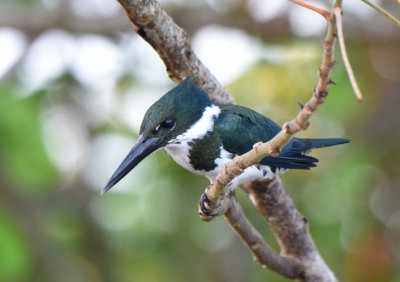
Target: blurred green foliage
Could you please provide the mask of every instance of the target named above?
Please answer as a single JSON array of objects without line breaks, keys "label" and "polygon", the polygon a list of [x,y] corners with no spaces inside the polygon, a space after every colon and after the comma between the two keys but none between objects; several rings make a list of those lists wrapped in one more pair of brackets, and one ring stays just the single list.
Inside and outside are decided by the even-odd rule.
[{"label": "blurred green foliage", "polygon": [[[56,170],[51,163],[44,148],[41,129],[39,124],[40,120],[40,103],[41,99],[40,95],[35,95],[25,99],[18,97],[15,87],[5,85],[0,88],[1,95],[0,114],[0,153],[4,164],[3,171],[6,177],[12,181],[20,189],[39,190],[48,189],[56,180],[57,175]],[[31,191],[37,193],[38,191]]]},{"label": "blurred green foliage", "polygon": [[[126,43],[126,34],[133,34],[129,26],[125,34],[103,34],[105,28],[100,25],[97,36],[107,40],[124,56],[119,62],[122,69],[114,70],[97,57],[98,64],[88,69],[72,66],[85,61],[97,50],[92,50],[79,57],[78,52],[86,48],[83,44],[69,52],[65,69],[33,89],[28,82],[30,77],[40,77],[41,67],[62,57],[62,49],[50,49],[35,56],[57,54],[47,61],[46,56],[33,68],[29,68],[28,58],[41,34],[27,26],[21,32],[26,34],[27,48],[0,84],[0,281],[251,281],[289,281],[253,262],[251,255],[222,217],[210,223],[201,222],[197,214],[197,201],[207,183],[206,179],[191,174],[176,164],[162,150],[148,157],[117,187],[100,197],[99,190],[134,143],[137,135],[137,123],[147,106],[174,85],[167,80],[162,63],[155,64],[150,57],[146,65],[138,59],[147,56],[135,36],[132,45]],[[308,219],[313,237],[324,259],[342,281],[400,281],[400,164],[399,104],[400,44],[398,30],[365,35],[361,25],[370,26],[368,18],[348,18],[359,25],[347,40],[349,54],[366,100],[361,104],[356,101],[338,52],[332,76],[335,82],[325,103],[312,118],[311,127],[302,135],[314,137],[345,137],[353,140],[350,144],[312,152],[320,161],[319,166],[311,171],[291,171],[282,178],[297,207]],[[322,37],[300,39],[286,32],[283,25],[273,39],[246,25],[247,20],[239,17],[244,10],[239,7],[220,14],[226,21],[240,19],[234,26],[258,37],[266,49],[274,43],[286,59],[277,62],[262,58],[226,86],[238,103],[254,109],[270,117],[279,124],[294,117],[299,107],[296,102],[304,103],[310,96],[317,81],[317,72],[320,62]],[[278,243],[243,191],[238,191],[238,197],[246,214],[271,245],[278,251]],[[65,31],[64,37],[78,41],[89,31],[79,31],[77,16],[71,12],[64,15]],[[39,9],[53,9],[48,1],[25,1],[14,6],[23,10],[32,5]],[[210,13],[209,6],[199,11],[190,7],[174,7],[170,11],[178,17],[180,13]],[[93,74],[108,68],[112,70],[92,85],[87,84]],[[194,34],[200,27],[180,17],[182,25]],[[80,27],[85,30],[93,18],[87,16],[87,24]],[[52,48],[63,47],[58,41],[51,44]],[[156,81],[158,69],[165,76]],[[0,5],[9,6],[12,1],[1,1]],[[126,50],[139,50],[135,57]],[[120,11],[113,17],[127,17]],[[75,20],[78,27],[67,24]],[[110,83],[108,79],[115,76],[115,81]]]},{"label": "blurred green foliage", "polygon": [[3,213],[0,213],[0,258],[2,262],[0,266],[0,275],[1,279],[12,280],[16,280],[26,278],[28,274],[32,271],[33,263],[33,258],[30,250],[26,243],[24,236],[13,224],[10,217]]}]

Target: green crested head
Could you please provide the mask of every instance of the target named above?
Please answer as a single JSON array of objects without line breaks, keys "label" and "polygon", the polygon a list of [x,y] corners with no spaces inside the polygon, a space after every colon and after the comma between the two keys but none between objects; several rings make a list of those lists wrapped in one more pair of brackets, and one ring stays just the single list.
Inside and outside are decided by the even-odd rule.
[{"label": "green crested head", "polygon": [[149,108],[144,117],[140,130],[139,138],[137,142],[123,161],[114,173],[102,191],[103,194],[118,182],[148,155],[167,144],[173,138],[187,131],[194,123],[200,119],[206,107],[212,104],[206,93],[194,86],[195,77],[189,77],[162,97]]},{"label": "green crested head", "polygon": [[206,93],[197,88],[194,84],[195,79],[192,75],[163,96],[148,109],[144,117],[139,134],[143,136],[144,139],[163,137],[163,146],[171,139],[183,133],[200,118],[205,108],[212,104]]}]

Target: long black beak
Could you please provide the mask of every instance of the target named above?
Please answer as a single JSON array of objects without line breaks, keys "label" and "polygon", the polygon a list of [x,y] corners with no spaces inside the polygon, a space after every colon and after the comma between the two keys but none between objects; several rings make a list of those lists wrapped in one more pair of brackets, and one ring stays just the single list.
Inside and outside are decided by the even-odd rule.
[{"label": "long black beak", "polygon": [[164,139],[163,137],[153,138],[147,139],[143,139],[142,135],[140,135],[139,138],[134,146],[111,177],[104,188],[102,189],[101,194],[103,194],[110,189],[117,183],[147,156],[161,147]]}]

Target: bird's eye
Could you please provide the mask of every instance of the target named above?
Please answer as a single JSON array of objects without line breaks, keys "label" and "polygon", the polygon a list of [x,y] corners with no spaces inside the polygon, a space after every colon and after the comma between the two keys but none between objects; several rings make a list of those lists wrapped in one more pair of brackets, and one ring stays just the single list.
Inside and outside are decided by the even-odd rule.
[{"label": "bird's eye", "polygon": [[171,119],[172,118],[167,118],[167,119],[163,121],[160,125],[162,128],[168,129],[172,129],[175,125],[176,124],[175,120]]}]

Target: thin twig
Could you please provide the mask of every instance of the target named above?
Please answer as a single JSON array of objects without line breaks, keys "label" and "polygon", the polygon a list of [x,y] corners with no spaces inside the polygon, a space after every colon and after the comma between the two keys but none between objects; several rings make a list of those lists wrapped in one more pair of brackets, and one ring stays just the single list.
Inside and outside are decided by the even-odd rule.
[{"label": "thin twig", "polygon": [[308,3],[306,3],[300,0],[289,0],[289,1],[297,4],[304,7],[316,12],[322,16],[326,19],[328,19],[330,15],[330,12],[322,8],[317,7]]},{"label": "thin twig", "polygon": [[380,13],[386,17],[398,26],[400,27],[400,20],[399,20],[387,11],[381,7],[377,5],[376,5],[368,0],[360,0],[362,1],[373,8]]},{"label": "thin twig", "polygon": [[341,13],[342,15],[342,10],[340,6],[337,6],[333,8],[333,12],[336,18],[336,22],[338,34],[338,38],[340,49],[344,63],[346,71],[347,71],[351,84],[357,98],[360,103],[363,99],[363,97],[356,80],[350,63],[347,54],[344,39],[342,24],[342,20]]},{"label": "thin twig", "polygon": [[[253,188],[260,185],[253,181],[248,187],[249,195],[254,205],[267,221],[277,238],[283,253],[290,257],[300,259],[304,271],[301,277],[297,277],[301,281],[337,281],[336,277],[326,264],[318,252],[308,230],[308,223],[295,208],[290,198],[286,193],[278,177],[276,177],[270,184],[260,183],[265,189]],[[279,154],[280,149],[291,139],[294,134],[301,130],[306,130],[309,125],[309,119],[314,111],[325,101],[331,81],[330,73],[335,63],[334,58],[334,49],[335,37],[337,32],[335,18],[332,13],[328,20],[328,31],[323,46],[322,64],[318,71],[319,81],[310,100],[303,107],[295,119],[284,124],[282,130],[272,139],[268,142],[255,144],[252,150],[240,156],[236,156],[232,161],[226,164],[223,171],[218,175],[213,184],[206,188],[205,192],[212,206],[219,208],[213,212],[219,212],[227,209],[223,208],[226,190],[225,186],[248,167],[257,163],[266,156]]]},{"label": "thin twig", "polygon": [[226,192],[226,185],[243,172],[246,168],[256,164],[265,157],[270,155],[274,156],[279,155],[281,149],[292,137],[296,133],[302,130],[306,130],[310,124],[309,119],[319,106],[324,103],[325,99],[328,94],[329,86],[331,82],[330,73],[334,65],[334,56],[333,52],[336,32],[335,17],[331,15],[328,22],[328,30],[327,35],[323,43],[323,58],[321,66],[318,72],[319,77],[319,81],[310,100],[304,106],[299,113],[297,117],[293,120],[284,124],[281,131],[273,138],[269,141],[264,143],[258,143],[253,146],[253,149],[243,155],[237,156],[230,162],[226,164],[222,172],[218,174],[213,184],[208,187],[205,192],[210,200],[213,206],[220,207],[219,202],[221,198]]}]

